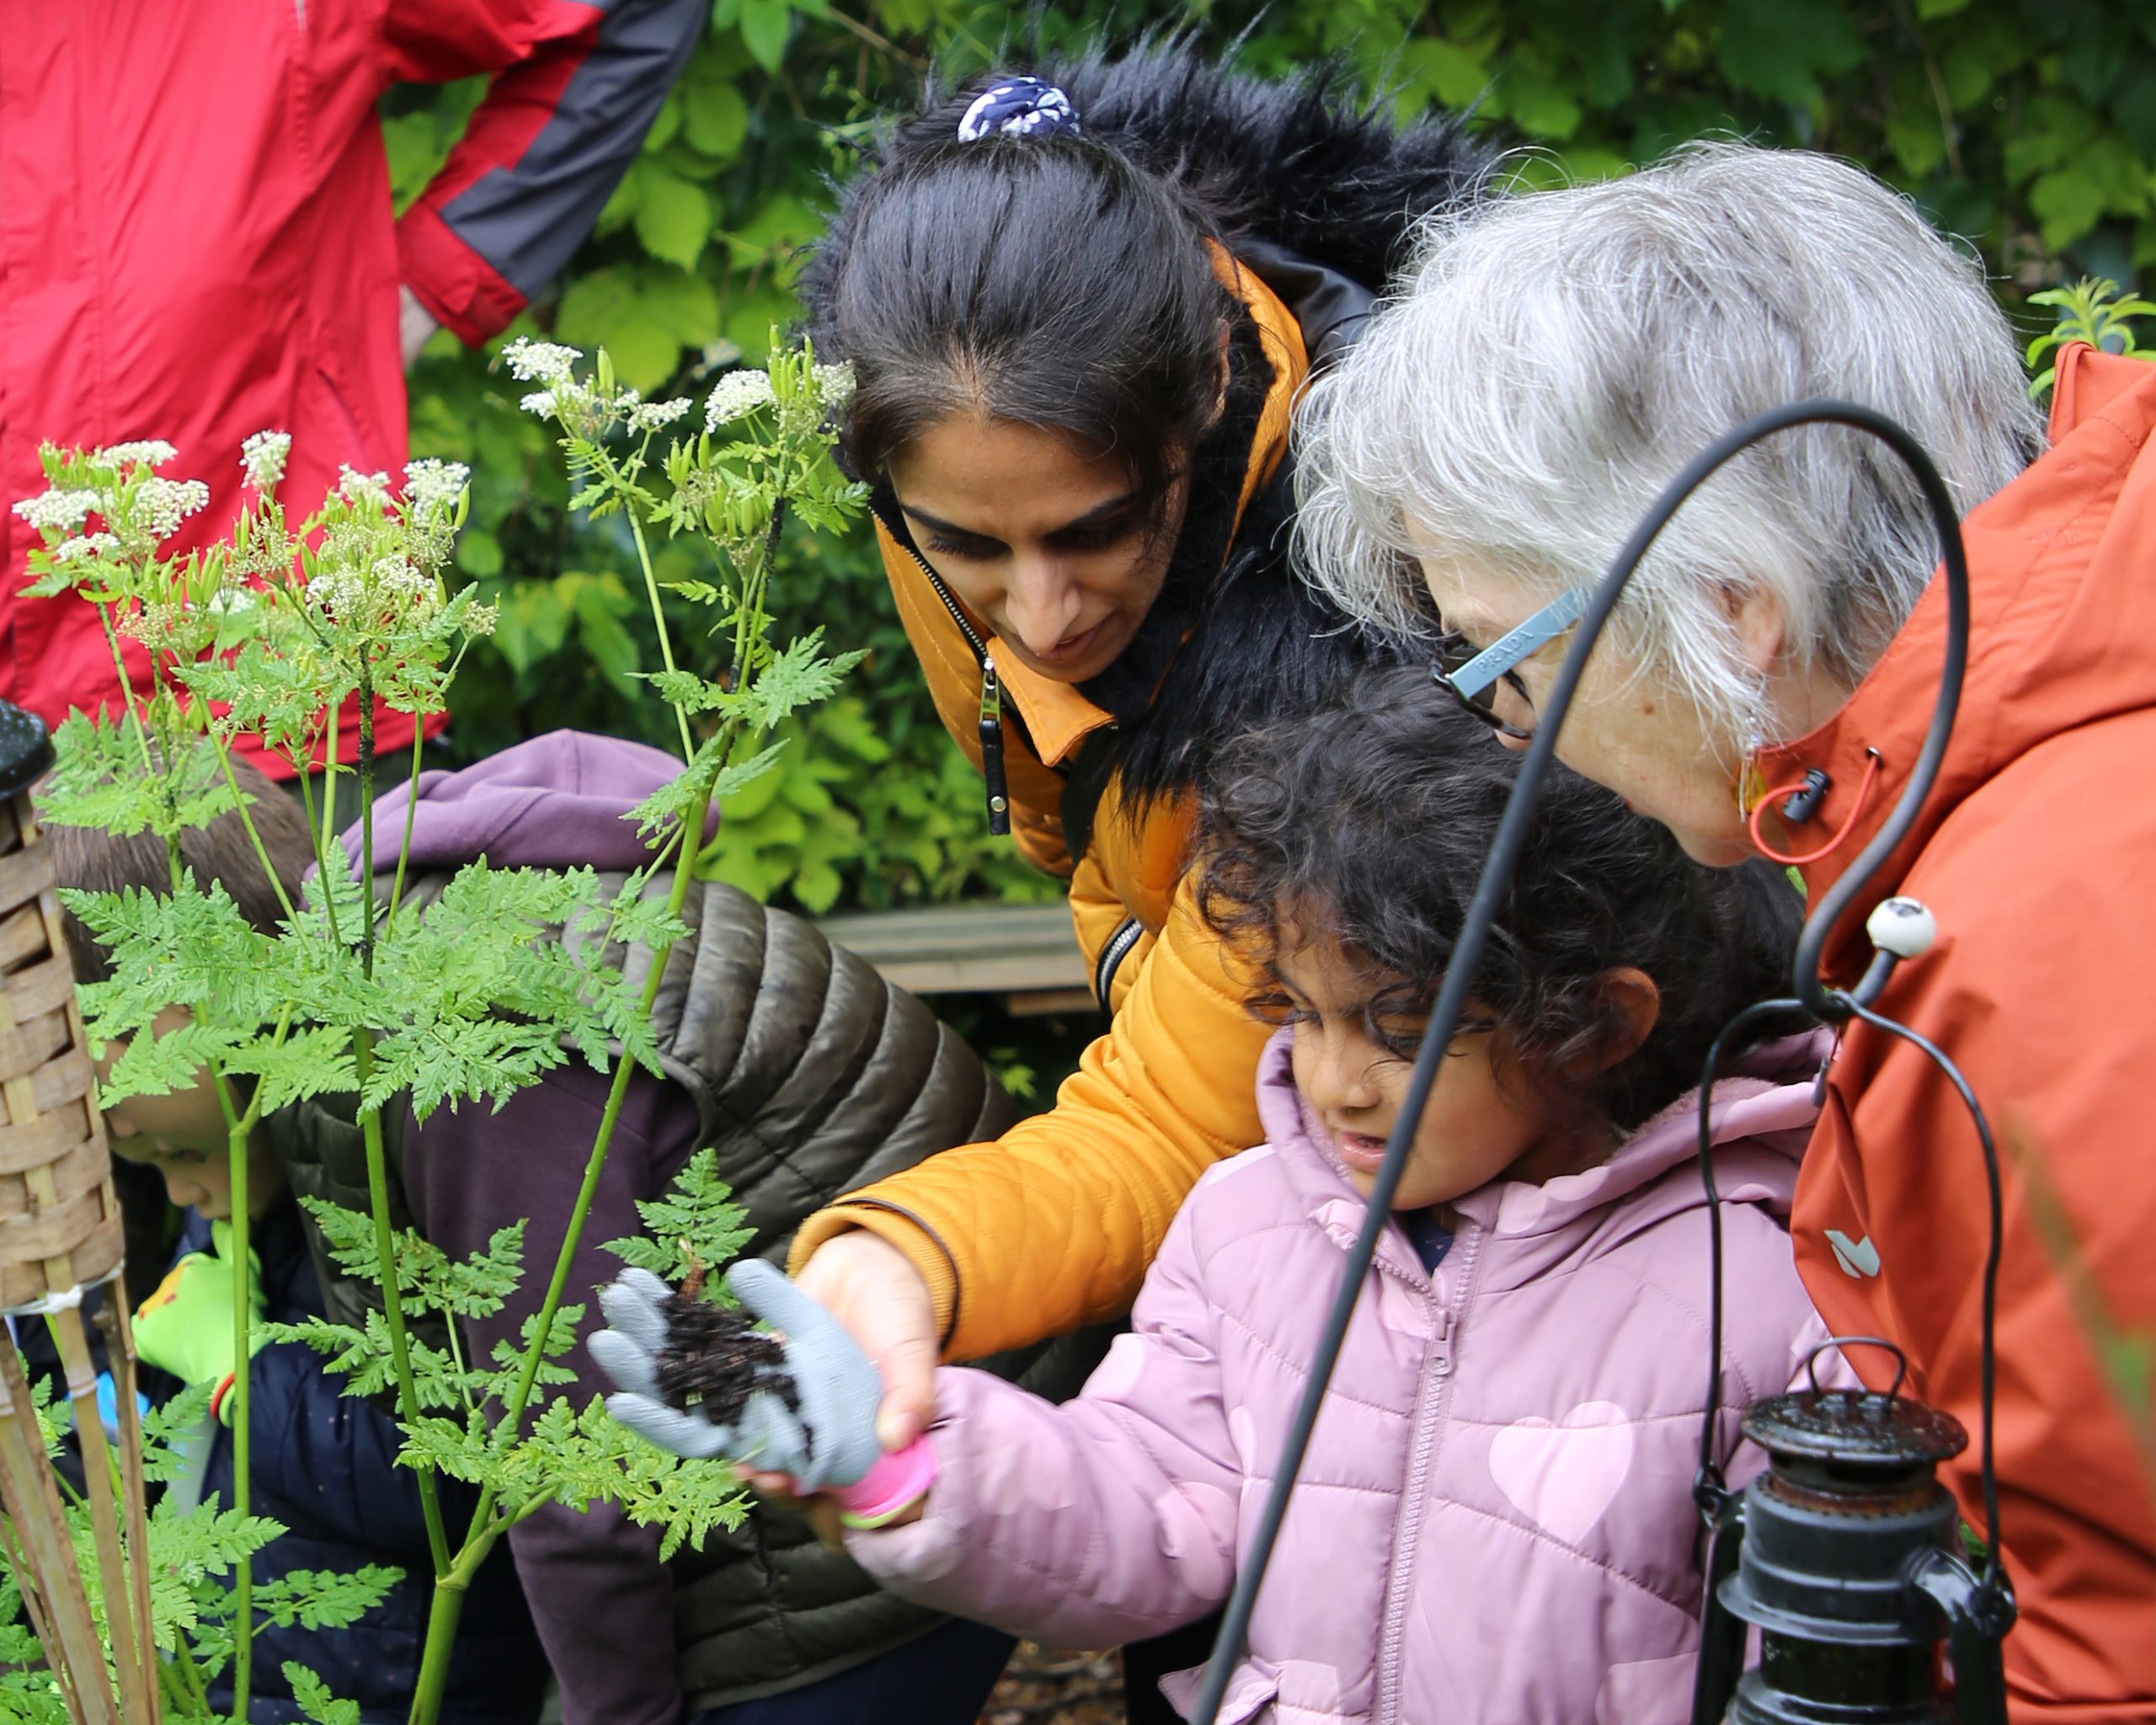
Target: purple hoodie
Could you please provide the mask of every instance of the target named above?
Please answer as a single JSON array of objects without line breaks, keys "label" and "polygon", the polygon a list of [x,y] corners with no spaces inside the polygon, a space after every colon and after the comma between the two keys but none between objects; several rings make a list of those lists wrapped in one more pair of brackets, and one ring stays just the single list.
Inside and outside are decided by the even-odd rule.
[{"label": "purple hoodie", "polygon": [[[1456,1201],[1462,1228],[1433,1274],[1396,1222],[1382,1238],[1219,1723],[1470,1721],[1671,1725],[1687,1716],[1701,1588],[1692,1499],[1705,1354],[1707,1239],[1692,1097],[1646,1124],[1604,1167],[1535,1186],[1497,1182]],[[942,1370],[933,1442],[941,1470],[918,1523],[848,1537],[853,1555],[896,1593],[1054,1644],[1096,1648],[1154,1635],[1202,1616],[1224,1599],[1265,1497],[1363,1202],[1294,1088],[1285,1032],[1261,1065],[1258,1105],[1270,1142],[1209,1170],[1179,1212],[1122,1337],[1077,1401],[1057,1407],[979,1371]],[[1823,1046],[1809,1039],[1761,1050],[1716,1090],[1712,1109],[1728,1258],[1721,1454],[1742,1480],[1762,1459],[1737,1450],[1737,1412],[1790,1386],[1824,1330],[1800,1287],[1784,1226]],[[1195,1701],[1195,1672],[1163,1685],[1181,1708]]]},{"label": "purple hoodie", "polygon": [[[420,1232],[453,1257],[482,1250],[496,1228],[525,1218],[525,1280],[499,1315],[464,1326],[481,1358],[536,1314],[577,1195],[611,1081],[573,1060],[493,1114],[482,1108],[439,1110],[422,1126],[406,1122],[403,1162],[408,1200]],[[561,1686],[565,1725],[675,1725],[680,1715],[671,1577],[658,1557],[658,1533],[631,1526],[609,1507],[581,1513],[550,1504],[507,1536],[542,1641]],[[483,854],[494,867],[630,868],[648,854],[625,814],[680,771],[675,758],[639,744],[563,730],[521,744],[463,772],[423,773],[414,819],[412,868],[448,872]],[[617,1274],[620,1263],[600,1245],[641,1231],[635,1201],[659,1195],[700,1145],[698,1112],[686,1092],[639,1072],[630,1083],[605,1171],[572,1263],[567,1298],[586,1305],[580,1337],[600,1324],[590,1290]],[[406,813],[403,785],[378,802],[374,820],[377,866],[393,865]],[[579,1346],[566,1359],[579,1381],[559,1391],[579,1407],[610,1387]],[[343,840],[356,865],[360,836],[355,825]]]}]

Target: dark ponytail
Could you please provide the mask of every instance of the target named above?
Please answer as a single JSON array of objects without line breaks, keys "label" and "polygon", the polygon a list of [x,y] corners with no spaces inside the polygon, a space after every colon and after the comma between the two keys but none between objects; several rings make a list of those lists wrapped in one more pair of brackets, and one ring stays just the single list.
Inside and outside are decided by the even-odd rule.
[{"label": "dark ponytail", "polygon": [[1146,173],[1108,144],[1071,135],[958,141],[963,95],[898,129],[882,168],[855,189],[815,266],[818,351],[853,364],[857,382],[843,449],[856,473],[873,478],[929,426],[956,413],[1058,430],[1116,457],[1144,495],[1161,499],[1208,423],[1219,393],[1223,344],[1235,308],[1205,250],[1205,223],[1169,183]]}]

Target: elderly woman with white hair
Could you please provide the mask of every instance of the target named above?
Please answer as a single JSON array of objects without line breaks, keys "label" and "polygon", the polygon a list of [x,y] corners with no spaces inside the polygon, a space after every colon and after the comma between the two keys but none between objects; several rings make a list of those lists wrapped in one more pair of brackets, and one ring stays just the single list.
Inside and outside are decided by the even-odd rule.
[{"label": "elderly woman with white hair", "polygon": [[[1901,967],[1878,1006],[1954,1056],[2013,1154],[1999,1317],[1998,1463],[2001,1545],[2021,1606],[2005,1655],[2016,1720],[2156,1719],[2156,1515],[2148,1386],[2118,1371],[2115,1339],[2156,1329],[2156,1158],[2147,1152],[2156,1039],[2147,965],[2156,951],[2156,801],[2142,778],[2156,746],[2156,368],[2076,347],[2062,356],[2048,430],[2028,399],[2015,342],[1977,267],[1897,197],[1856,169],[1819,156],[1716,144],[1613,183],[1498,198],[1428,229],[1419,256],[1355,350],[1316,385],[1300,423],[1301,547],[1315,580],[1372,622],[1433,627],[1456,693],[1512,746],[1532,735],[1584,598],[1634,523],[1692,454],[1749,415],[1807,396],[1852,399],[1901,421],[1933,456],[1966,519],[1975,623],[1959,724],[1924,814],[1827,952],[1840,980],[1862,966],[1861,911],[1897,890],[1923,900],[1940,929],[1932,952]],[[1887,450],[1851,430],[1784,431],[1723,469],[1664,531],[1629,585],[1558,734],[1556,754],[1671,828],[1694,857],[1726,864],[1760,853],[1798,863],[1816,899],[1876,832],[1908,780],[1931,713],[1946,632],[1935,530],[1913,481]],[[1827,1071],[1828,1102],[1801,1178],[1791,1231],[1806,1285],[1835,1332],[1890,1337],[1907,1353],[1911,1390],[1977,1429],[1979,1295],[1988,1228],[1978,1146],[1966,1111],[1920,1051],[1853,1023]],[[1982,1525],[1975,1455],[1948,1469],[1967,1519]],[[1884,1383],[1891,1363],[1857,1349],[1852,1362]]]}]

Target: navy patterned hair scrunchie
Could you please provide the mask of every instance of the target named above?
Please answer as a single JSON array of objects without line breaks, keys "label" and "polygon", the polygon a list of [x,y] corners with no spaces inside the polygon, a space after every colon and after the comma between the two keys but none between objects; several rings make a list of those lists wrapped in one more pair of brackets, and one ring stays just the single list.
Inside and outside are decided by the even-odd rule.
[{"label": "navy patterned hair scrunchie", "polygon": [[1082,136],[1079,115],[1067,94],[1056,86],[1031,76],[1018,76],[998,81],[972,102],[958,124],[958,139],[972,142],[995,133],[1024,137],[1058,135]]}]

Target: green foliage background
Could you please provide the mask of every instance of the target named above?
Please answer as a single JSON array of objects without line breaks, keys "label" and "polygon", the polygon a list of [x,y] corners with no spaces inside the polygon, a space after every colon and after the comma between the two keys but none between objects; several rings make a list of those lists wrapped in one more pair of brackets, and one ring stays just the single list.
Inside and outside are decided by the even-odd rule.
[{"label": "green foliage background", "polygon": [[[1403,107],[1473,106],[1476,125],[1520,149],[1515,167],[1534,179],[1608,174],[1696,135],[1730,132],[1847,154],[1913,194],[1941,224],[1977,243],[2029,336],[2051,322],[2028,296],[2087,273],[2130,284],[2156,267],[2156,5],[2108,0],[1299,0],[1172,6],[1090,0],[1038,13],[1042,37],[1059,43],[1185,22],[1263,71],[1338,53]],[[655,394],[765,354],[772,325],[790,322],[798,250],[818,233],[826,175],[842,170],[875,112],[908,101],[931,56],[962,74],[988,65],[1020,14],[968,0],[716,1],[704,35],[638,161],[568,273],[515,329],[610,349],[622,379]],[[801,542],[776,585],[779,638],[820,621],[835,647],[872,649],[846,697],[818,709],[785,764],[727,805],[723,873],[740,885],[820,913],[841,903],[876,907],[976,894],[1026,898],[1052,890],[985,833],[977,781],[942,734],[907,652],[867,534],[843,545]],[[458,564],[502,609],[499,631],[459,679],[452,746],[467,760],[561,724],[637,735],[668,715],[628,680],[649,654],[627,543],[572,518],[542,424],[515,411],[516,388],[482,355],[437,335],[412,377],[414,451],[472,462],[475,495]],[[389,163],[400,200],[424,186],[480,93],[473,83],[393,92],[387,104]]]}]

